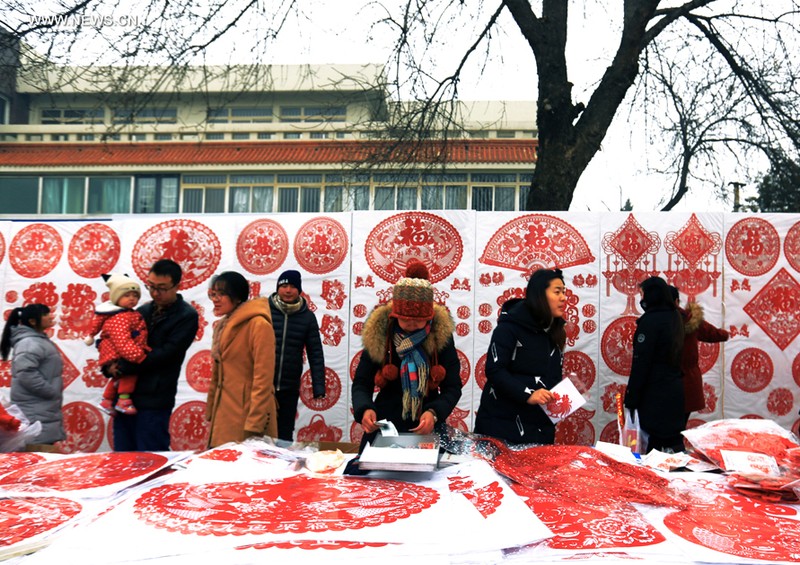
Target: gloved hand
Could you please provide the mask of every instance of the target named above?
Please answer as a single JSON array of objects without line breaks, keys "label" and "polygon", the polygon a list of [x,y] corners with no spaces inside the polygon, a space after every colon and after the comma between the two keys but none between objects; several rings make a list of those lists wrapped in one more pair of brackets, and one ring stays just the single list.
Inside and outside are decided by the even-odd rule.
[{"label": "gloved hand", "polygon": [[5,413],[6,414],[0,414],[0,429],[7,431],[13,432],[18,431],[21,425],[21,421],[13,416],[9,414]]}]

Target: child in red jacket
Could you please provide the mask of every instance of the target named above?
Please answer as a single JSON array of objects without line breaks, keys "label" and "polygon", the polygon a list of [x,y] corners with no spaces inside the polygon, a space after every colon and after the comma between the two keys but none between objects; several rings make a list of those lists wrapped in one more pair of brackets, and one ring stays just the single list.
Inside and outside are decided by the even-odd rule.
[{"label": "child in red jacket", "polygon": [[[147,330],[144,318],[135,309],[141,296],[140,285],[125,275],[102,275],[110,292],[109,301],[102,303],[95,311],[95,316],[89,336],[86,342],[92,344],[94,336],[99,335],[97,342],[100,366],[105,366],[122,358],[133,363],[141,363],[150,349],[147,345]],[[116,411],[129,415],[138,413],[131,398],[136,385],[136,375],[119,375],[110,379],[104,390],[100,408],[112,417]]]}]

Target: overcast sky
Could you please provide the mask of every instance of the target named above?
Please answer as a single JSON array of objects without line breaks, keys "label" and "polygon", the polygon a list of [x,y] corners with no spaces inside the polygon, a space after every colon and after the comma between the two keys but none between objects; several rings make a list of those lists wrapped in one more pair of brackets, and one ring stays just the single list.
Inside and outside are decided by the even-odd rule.
[{"label": "overcast sky", "polygon": [[[280,64],[313,63],[321,64],[354,63],[384,63],[388,60],[396,34],[389,25],[371,25],[386,17],[386,6],[403,5],[399,0],[312,0],[297,3],[300,7],[289,15],[284,28],[276,39],[269,40],[263,50],[259,48],[261,62]],[[623,105],[603,145],[580,181],[572,207],[576,211],[616,210],[630,197],[636,211],[658,210],[668,196],[671,180],[643,174],[656,153],[648,148],[640,123],[626,114]],[[504,12],[499,30],[493,34],[488,65],[476,55],[475,63],[464,70],[459,88],[462,100],[536,100],[536,78],[533,54],[508,15]],[[585,101],[606,68],[618,41],[615,29],[620,19],[621,3],[590,0],[586,2],[571,2],[567,58],[570,79],[575,85],[573,94],[576,102]],[[465,9],[459,22],[447,26],[448,33],[439,35],[437,44],[425,54],[425,65],[438,77],[450,75],[488,14],[468,14]],[[246,62],[254,50],[250,46],[254,37],[264,34],[255,20],[240,22],[241,28],[215,44],[206,63]],[[711,211],[730,210],[732,204],[721,202],[705,194],[690,193],[675,210]],[[112,0],[116,5],[110,14],[107,7],[101,7],[102,15],[138,14],[137,3],[148,0]],[[70,50],[71,65],[83,63],[78,57],[92,53],[89,47]],[[38,14],[46,13],[47,2],[32,1]],[[747,181],[732,167],[729,173],[731,181]],[[226,8],[235,9],[247,0],[227,0]],[[487,11],[496,4],[485,4]]]}]

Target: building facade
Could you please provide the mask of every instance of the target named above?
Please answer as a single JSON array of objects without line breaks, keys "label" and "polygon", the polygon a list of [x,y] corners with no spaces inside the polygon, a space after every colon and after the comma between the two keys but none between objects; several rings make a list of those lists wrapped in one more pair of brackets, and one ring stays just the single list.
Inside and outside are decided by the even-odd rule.
[{"label": "building facade", "polygon": [[20,218],[41,216],[77,217],[135,213],[177,214],[222,213],[327,212],[366,210],[460,209],[513,211],[524,209],[536,156],[535,106],[533,102],[459,103],[448,126],[421,141],[410,141],[408,133],[392,135],[391,117],[411,105],[389,101],[383,82],[381,65],[243,67],[223,70],[189,69],[179,76],[156,68],[130,70],[33,67],[2,88],[0,135],[0,216]]}]

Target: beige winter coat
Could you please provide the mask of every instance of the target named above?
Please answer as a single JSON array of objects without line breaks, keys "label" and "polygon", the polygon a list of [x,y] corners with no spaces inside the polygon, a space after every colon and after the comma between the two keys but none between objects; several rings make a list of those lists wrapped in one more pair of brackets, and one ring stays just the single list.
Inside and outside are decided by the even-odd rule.
[{"label": "beige winter coat", "polygon": [[210,423],[208,447],[213,447],[229,442],[239,442],[253,435],[277,437],[276,403],[274,393],[275,339],[268,299],[256,298],[243,303],[232,312],[219,337],[219,348],[221,360],[214,363],[208,396],[206,417]]}]

